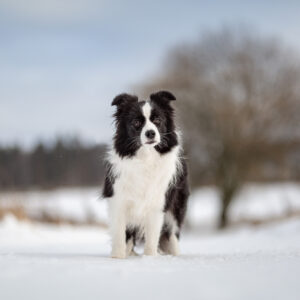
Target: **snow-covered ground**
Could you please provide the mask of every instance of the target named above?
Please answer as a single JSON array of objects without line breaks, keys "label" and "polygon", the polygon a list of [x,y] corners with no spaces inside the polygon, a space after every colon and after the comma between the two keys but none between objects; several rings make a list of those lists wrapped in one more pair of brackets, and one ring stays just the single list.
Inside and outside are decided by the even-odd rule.
[{"label": "snow-covered ground", "polygon": [[[63,220],[80,223],[89,223],[96,222],[100,224],[107,224],[107,202],[104,200],[100,201],[101,190],[100,186],[93,188],[65,188],[47,191],[38,191],[40,190],[28,191],[6,192],[0,193],[0,208],[19,206],[23,208],[30,219],[41,219],[45,216],[49,218]],[[249,220],[262,221],[267,218],[271,218],[284,217],[292,212],[296,211],[300,212],[300,184],[294,183],[279,183],[275,184],[262,184],[264,185],[252,184],[248,185],[238,193],[237,197],[230,207],[229,216],[231,222],[237,222],[240,220]],[[211,228],[215,226],[219,213],[220,205],[217,190],[213,187],[202,187],[192,193],[190,199],[187,220],[190,226],[194,228],[201,229]]]},{"label": "snow-covered ground", "polygon": [[[247,226],[233,227],[221,232],[200,230],[215,224],[219,206],[216,190],[208,186],[193,193],[189,207],[188,222],[193,230],[183,232],[180,244],[182,254],[178,257],[164,256],[154,257],[145,257],[141,255],[124,260],[118,260],[109,258],[110,244],[106,229],[102,226],[49,225],[28,221],[18,221],[13,215],[8,215],[0,221],[0,299],[92,299],[211,299],[215,300],[254,299],[300,299],[300,219],[294,216],[279,222],[274,222],[256,227]],[[99,188],[89,189],[64,189],[46,192],[32,191],[0,194],[0,206],[7,207],[14,205],[22,205],[30,217],[38,217],[46,213],[59,218],[87,223],[94,221],[101,225],[107,223],[106,201],[99,201]],[[230,218],[232,222],[245,218],[266,218],[284,216],[300,208],[300,188],[296,183],[258,186],[254,185],[247,186],[239,195],[230,210]]]},{"label": "snow-covered ground", "polygon": [[40,219],[44,216],[50,218],[80,223],[92,222],[107,223],[107,202],[103,200],[100,200],[101,192],[101,187],[94,187],[92,188],[63,188],[52,190],[38,190],[22,191],[4,192],[0,193],[0,208],[22,207],[25,211],[27,216],[31,219]]},{"label": "snow-covered ground", "polygon": [[[274,183],[272,184],[248,184],[238,193],[229,208],[229,220],[233,223],[243,220],[255,221],[255,222],[285,217],[293,213],[300,212],[300,183]],[[220,208],[219,196],[217,190],[213,187],[204,187],[193,192],[190,198],[190,203],[188,213],[188,220],[191,226],[199,229],[215,227],[216,226]]]},{"label": "snow-covered ground", "polygon": [[156,257],[131,257],[125,260],[118,260],[109,258],[110,247],[107,232],[99,227],[79,227],[51,225],[42,225],[20,222],[8,215],[0,224],[0,299],[152,299],[246,299],[283,299],[298,300],[300,296],[300,219],[293,219],[280,223],[262,227],[231,229],[223,232],[206,235],[184,234],[181,241],[181,255],[177,257],[164,256]]}]

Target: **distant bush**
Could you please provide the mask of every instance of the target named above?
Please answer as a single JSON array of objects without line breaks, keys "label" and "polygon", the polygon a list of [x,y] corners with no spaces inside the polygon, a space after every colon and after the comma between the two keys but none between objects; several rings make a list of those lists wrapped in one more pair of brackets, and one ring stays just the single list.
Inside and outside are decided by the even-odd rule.
[{"label": "distant bush", "polygon": [[106,150],[105,144],[89,146],[83,145],[77,138],[70,141],[61,139],[57,139],[53,146],[48,146],[42,143],[37,144],[31,151],[26,151],[18,146],[10,147],[0,147],[0,189],[25,189],[34,187],[43,188],[52,188],[62,186],[79,186],[98,185],[102,183],[104,175],[104,168],[102,163],[102,159]]}]

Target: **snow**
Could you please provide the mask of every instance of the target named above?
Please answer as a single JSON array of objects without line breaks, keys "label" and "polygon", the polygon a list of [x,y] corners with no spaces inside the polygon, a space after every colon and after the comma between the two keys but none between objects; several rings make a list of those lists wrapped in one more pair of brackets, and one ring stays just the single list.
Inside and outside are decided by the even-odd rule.
[{"label": "snow", "polygon": [[[39,216],[45,212],[70,220],[76,220],[85,224],[89,224],[88,220],[96,220],[98,225],[80,225],[80,226],[45,224],[16,219],[13,215],[6,215],[0,222],[0,299],[75,299],[185,299],[242,300],[265,299],[300,299],[300,218],[295,216],[258,226],[234,226],[224,231],[202,230],[207,227],[211,229],[216,222],[219,206],[217,191],[211,187],[204,187],[192,193],[187,220],[190,226],[183,233],[180,243],[181,255],[177,257],[166,256],[148,257],[141,255],[123,260],[109,258],[110,242],[106,227],[101,225],[107,223],[106,201],[99,201],[100,188],[72,189],[0,193],[0,207],[6,207],[21,204],[30,216]],[[300,186],[294,183],[284,184],[248,185],[238,195],[230,209],[230,220],[233,222],[243,218],[261,219],[279,216],[288,216],[290,211],[297,211],[300,207]]]},{"label": "snow", "polygon": [[300,291],[299,281],[300,275],[300,220],[295,218],[281,223],[260,227],[246,227],[210,234],[183,233],[181,244],[181,255],[177,257],[166,256],[152,257],[138,256],[123,260],[109,259],[110,244],[106,230],[100,227],[85,226],[45,225],[17,221],[14,217],[7,215],[0,224],[0,299],[119,299],[123,297],[131,299],[245,299],[299,299]]},{"label": "snow", "polygon": [[[52,217],[68,221],[73,221],[81,223],[97,222],[104,225],[107,224],[108,219],[107,212],[107,202],[104,200],[100,201],[101,187],[93,187],[91,188],[64,188],[46,191],[23,191],[0,193],[0,207],[12,207],[16,205],[21,205],[25,210],[28,216],[38,219],[45,214]],[[263,219],[281,216],[285,216],[294,211],[300,212],[300,184],[290,182],[288,183],[264,184],[248,184],[238,193],[230,208],[229,217],[232,222],[236,222],[242,219],[265,220]],[[187,220],[190,226],[197,229],[212,228],[216,225],[220,207],[218,192],[215,187],[202,187],[193,192],[190,198]]]},{"label": "snow", "polygon": [[[300,213],[300,184],[296,183],[289,182],[285,183],[261,184],[248,184],[238,193],[229,208],[229,220],[233,223],[243,220],[261,221],[278,217],[285,217],[291,213],[296,212]],[[195,191],[191,196],[188,214],[188,221],[192,227],[201,228],[210,228],[216,226],[220,209],[219,196],[217,190],[213,187],[204,187]]]},{"label": "snow", "polygon": [[107,223],[107,216],[106,201],[100,201],[101,191],[100,187],[94,188],[60,188],[62,189],[39,191],[41,190],[8,192],[0,194],[0,207],[6,207],[23,206],[28,216],[32,218],[38,218],[45,214],[52,217],[68,221],[83,222],[93,221],[103,223]]}]

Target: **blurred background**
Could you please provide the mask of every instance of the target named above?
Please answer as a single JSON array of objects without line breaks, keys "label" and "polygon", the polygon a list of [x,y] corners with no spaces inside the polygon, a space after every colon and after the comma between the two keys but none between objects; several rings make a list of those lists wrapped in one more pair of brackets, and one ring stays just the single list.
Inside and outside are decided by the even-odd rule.
[{"label": "blurred background", "polygon": [[300,3],[296,1],[161,1],[142,2],[138,1],[54,0],[36,1],[0,0],[0,221],[3,227],[16,228],[16,224],[82,225],[107,227],[106,202],[99,200],[104,173],[103,157],[113,134],[111,102],[114,96],[122,92],[134,93],[145,99],[154,91],[166,88],[176,95],[178,124],[181,128],[189,165],[192,192],[185,230],[198,232],[211,231],[228,227],[253,226],[280,222],[300,217],[300,54],[300,24],[299,17]]}]

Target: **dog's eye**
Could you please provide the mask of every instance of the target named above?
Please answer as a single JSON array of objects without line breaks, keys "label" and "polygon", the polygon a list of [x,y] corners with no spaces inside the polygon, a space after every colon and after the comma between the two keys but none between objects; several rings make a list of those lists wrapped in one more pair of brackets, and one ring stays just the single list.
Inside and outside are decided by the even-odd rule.
[{"label": "dog's eye", "polygon": [[139,120],[133,120],[133,122],[132,123],[135,128],[139,128],[141,125],[141,121]]},{"label": "dog's eye", "polygon": [[161,120],[159,118],[155,118],[153,121],[154,124],[158,126],[161,124]]}]

